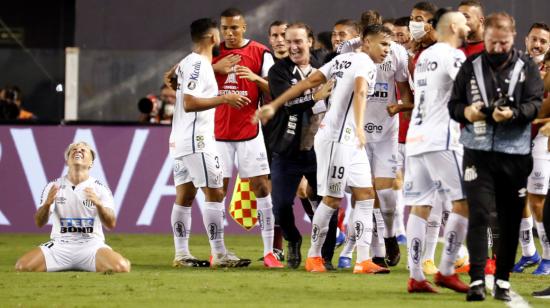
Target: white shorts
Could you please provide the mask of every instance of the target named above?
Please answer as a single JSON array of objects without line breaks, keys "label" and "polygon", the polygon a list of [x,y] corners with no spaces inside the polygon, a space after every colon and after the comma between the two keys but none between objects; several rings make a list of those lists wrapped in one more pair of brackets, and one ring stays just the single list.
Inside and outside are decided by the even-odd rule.
[{"label": "white shorts", "polygon": [[270,171],[263,135],[261,131],[258,134],[254,139],[243,141],[228,142],[222,141],[217,141],[218,150],[222,158],[223,177],[228,178],[232,177],[233,167],[235,163],[235,155],[237,155],[237,164],[239,176],[242,178],[249,178],[264,175],[268,175]]},{"label": "white shorts", "polygon": [[397,140],[383,140],[385,141],[380,141],[366,144],[366,151],[370,164],[372,172],[375,178],[395,178],[397,169],[397,159],[398,151]]},{"label": "white shorts", "polygon": [[432,206],[437,193],[440,200],[453,201],[465,199],[465,196],[462,187],[462,155],[454,151],[447,150],[441,151],[429,152],[412,156],[407,156],[406,161],[403,191],[406,205],[415,206],[427,205]]},{"label": "white shorts", "polygon": [[72,241],[57,239],[44,243],[39,246],[45,258],[47,271],[51,272],[71,270],[79,270],[91,272],[96,272],[96,254],[99,249],[104,248],[112,249],[100,239],[92,239],[80,241]]},{"label": "white shorts", "polygon": [[317,194],[320,196],[329,196],[337,198],[343,198],[345,187],[354,187],[363,188],[372,187],[372,182],[370,166],[365,150],[353,145],[346,145],[336,142],[325,140],[321,138],[315,138],[315,150],[317,162]]},{"label": "white shorts", "polygon": [[406,151],[406,144],[402,143],[398,143],[397,162],[397,170],[399,170],[403,172],[405,167]]},{"label": "white shorts", "polygon": [[174,158],[174,165],[173,169],[174,181],[175,186],[181,185],[190,182],[197,188],[205,187],[214,188],[219,188],[223,187],[222,164],[220,157],[215,153],[202,153],[195,153],[180,157]]},{"label": "white shorts", "polygon": [[541,159],[533,158],[533,169],[531,173],[528,178],[527,191],[531,194],[542,195],[546,195],[549,187],[550,177],[550,160],[546,159]]}]

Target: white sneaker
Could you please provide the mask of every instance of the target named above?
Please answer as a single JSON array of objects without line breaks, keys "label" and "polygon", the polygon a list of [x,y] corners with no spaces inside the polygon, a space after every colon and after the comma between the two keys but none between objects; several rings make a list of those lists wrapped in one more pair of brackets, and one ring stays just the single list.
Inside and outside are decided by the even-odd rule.
[{"label": "white sneaker", "polygon": [[172,266],[176,268],[185,267],[208,267],[210,266],[210,262],[205,260],[199,260],[192,255],[191,254],[187,254],[187,255],[180,256],[176,256],[176,257],[173,261]]},{"label": "white sneaker", "polygon": [[210,261],[210,267],[246,267],[251,263],[251,259],[241,259],[238,257],[233,253],[227,250],[225,254],[215,254],[211,256]]}]

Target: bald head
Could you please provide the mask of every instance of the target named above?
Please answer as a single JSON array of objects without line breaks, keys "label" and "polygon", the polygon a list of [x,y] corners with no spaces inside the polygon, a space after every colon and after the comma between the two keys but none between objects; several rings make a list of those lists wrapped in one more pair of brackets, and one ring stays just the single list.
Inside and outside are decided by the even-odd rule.
[{"label": "bald head", "polygon": [[443,14],[437,21],[436,30],[438,35],[439,41],[445,41],[451,43],[457,47],[461,45],[465,40],[470,30],[467,24],[467,20],[462,13],[456,11],[452,11]]}]

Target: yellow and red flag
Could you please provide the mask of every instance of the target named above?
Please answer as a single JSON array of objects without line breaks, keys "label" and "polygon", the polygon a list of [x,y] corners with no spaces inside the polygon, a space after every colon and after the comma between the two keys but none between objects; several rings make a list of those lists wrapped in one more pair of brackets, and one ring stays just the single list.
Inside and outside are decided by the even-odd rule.
[{"label": "yellow and red flag", "polygon": [[239,176],[238,176],[235,183],[229,210],[230,215],[234,220],[236,222],[248,231],[255,227],[257,223],[257,204],[255,194],[251,191],[249,179],[241,180]]}]

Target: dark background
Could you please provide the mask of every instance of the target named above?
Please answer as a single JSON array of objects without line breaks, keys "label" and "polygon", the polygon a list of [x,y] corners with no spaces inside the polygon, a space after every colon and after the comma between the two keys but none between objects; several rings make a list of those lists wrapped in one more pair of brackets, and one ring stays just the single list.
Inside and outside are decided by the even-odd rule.
[{"label": "dark background", "polygon": [[[0,17],[7,25],[23,35],[23,42],[28,51],[24,50],[12,41],[4,39],[0,40],[0,86],[16,84],[24,90],[24,106],[43,119],[60,119],[63,115],[63,95],[54,91],[56,84],[64,82],[64,48],[70,46],[81,47],[79,82],[79,118],[85,120],[135,120],[138,115],[136,103],[139,98],[149,93],[158,92],[163,72],[184,57],[190,48],[188,26],[192,20],[202,17],[216,18],[223,9],[232,6],[240,8],[245,14],[248,24],[247,37],[267,44],[267,27],[272,20],[303,21],[311,25],[315,32],[331,30],[333,23],[340,18],[359,18],[361,12],[368,9],[378,10],[384,17],[408,16],[415,1],[405,0],[336,1],[324,0],[234,1],[194,0],[115,0],[78,0],[40,1],[21,0],[17,1],[2,1]],[[496,11],[505,11],[516,17],[518,34],[516,43],[519,48],[524,48],[524,37],[531,23],[538,21],[548,22],[549,0],[483,0],[486,14]],[[435,0],[438,6],[456,6],[460,0]],[[45,72],[38,66],[37,61],[44,68]],[[0,28],[2,36],[6,30]]]}]

